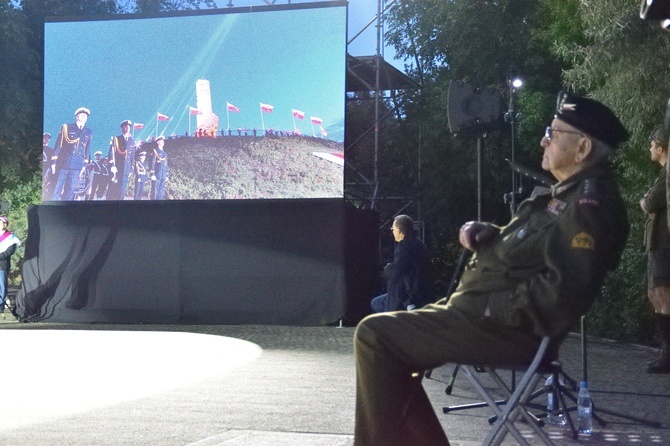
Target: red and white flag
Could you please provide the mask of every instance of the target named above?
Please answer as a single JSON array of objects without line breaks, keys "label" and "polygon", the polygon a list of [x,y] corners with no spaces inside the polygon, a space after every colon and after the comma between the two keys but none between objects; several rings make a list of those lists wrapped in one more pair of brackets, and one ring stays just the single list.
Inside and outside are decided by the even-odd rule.
[{"label": "red and white flag", "polygon": [[[204,113],[198,109],[191,106],[189,106],[189,114],[192,115],[201,115]],[[169,119],[164,119],[167,120]]]},{"label": "red and white flag", "polygon": [[168,116],[163,114],[159,112],[157,114],[157,120],[160,121],[169,121],[169,117]]},{"label": "red and white flag", "polygon": [[227,111],[236,112],[240,113],[240,109],[234,105],[228,102],[227,103]]},{"label": "red and white flag", "polygon": [[322,137],[326,138],[325,137],[329,134],[328,133],[324,128],[320,126],[320,131],[322,135]]},{"label": "red and white flag", "polygon": [[292,108],[292,113],[293,117],[297,117],[298,119],[303,120],[305,116],[305,113],[299,110],[293,109]]},{"label": "red and white flag", "polygon": [[271,105],[263,103],[260,103],[260,108],[262,112],[270,113],[272,112],[274,107]]},{"label": "red and white flag", "polygon": [[144,128],[144,124],[142,123],[134,123],[134,128],[135,130],[142,129]]},{"label": "red and white flag", "polygon": [[311,116],[310,119],[312,123],[318,125],[322,124],[322,119],[317,117]]}]

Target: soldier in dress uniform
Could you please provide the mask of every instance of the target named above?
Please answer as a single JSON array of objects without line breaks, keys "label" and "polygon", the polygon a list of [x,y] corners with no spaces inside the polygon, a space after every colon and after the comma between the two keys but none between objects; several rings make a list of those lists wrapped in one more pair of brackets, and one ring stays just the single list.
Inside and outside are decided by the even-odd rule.
[{"label": "soldier in dress uniform", "polygon": [[56,179],[55,187],[51,199],[56,201],[63,200],[72,200],[75,189],[81,176],[85,174],[85,166],[90,160],[90,145],[92,137],[92,130],[85,125],[90,114],[89,109],[82,107],[75,110],[75,123],[62,125],[51,158],[51,169]]},{"label": "soldier in dress uniform", "polygon": [[122,134],[111,138],[109,152],[107,157],[111,165],[112,177],[107,195],[107,200],[124,200],[128,184],[128,181],[133,169],[133,163],[135,159],[135,143],[130,132],[132,125],[131,120],[123,120],[120,124]]},{"label": "soldier in dress uniform", "polygon": [[468,222],[460,229],[459,239],[464,248],[475,251],[453,295],[418,310],[374,314],[362,320],[357,327],[354,338],[357,375],[357,389],[354,446],[388,446],[449,445],[447,437],[421,384],[422,372],[448,362],[468,364],[529,364],[536,352],[542,336],[549,336],[557,347],[571,327],[589,308],[598,295],[606,273],[617,266],[627,238],[629,228],[625,208],[608,161],[616,146],[627,139],[627,132],[613,112],[599,102],[562,92],[559,96],[554,119],[539,143],[544,150],[542,168],[552,173],[559,182],[551,188],[537,188],[529,199],[523,201],[509,224],[502,227],[482,222]]},{"label": "soldier in dress uniform", "polygon": [[168,174],[168,154],[164,149],[164,138],[161,134],[156,141],[156,146],[153,150],[153,154],[151,166],[152,176],[151,175],[152,185],[152,199],[161,200],[165,199],[165,185]]},{"label": "soldier in dress uniform", "polygon": [[144,186],[147,178],[147,166],[145,162],[146,158],[146,151],[142,151],[138,153],[138,158],[134,164],[135,183],[134,200],[141,200],[143,195],[144,190]]},{"label": "soldier in dress uniform", "polygon": [[91,186],[86,196],[86,200],[94,200],[92,199],[102,200],[106,193],[110,177],[109,167],[106,158],[101,158],[102,152],[97,150],[94,154],[94,159],[91,164],[90,168],[91,182]]}]

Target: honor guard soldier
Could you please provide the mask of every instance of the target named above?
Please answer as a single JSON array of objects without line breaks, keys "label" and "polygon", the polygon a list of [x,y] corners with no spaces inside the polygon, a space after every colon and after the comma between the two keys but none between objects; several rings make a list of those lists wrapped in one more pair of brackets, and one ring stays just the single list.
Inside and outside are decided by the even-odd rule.
[{"label": "honor guard soldier", "polygon": [[143,195],[144,190],[144,186],[147,178],[147,167],[145,162],[146,158],[146,151],[142,151],[138,153],[138,158],[135,162],[134,167],[135,179],[135,183],[134,200],[141,200]]},{"label": "honor guard soldier", "polygon": [[109,167],[106,158],[101,159],[102,152],[97,150],[94,154],[94,159],[91,163],[91,187],[89,192],[86,197],[87,200],[94,200],[92,199],[102,200],[106,194],[110,176]]},{"label": "honor guard soldier", "polygon": [[165,185],[168,174],[168,154],[164,149],[164,145],[165,141],[162,135],[156,139],[156,148],[153,149],[154,155],[152,159],[152,167],[151,165],[152,175],[151,179],[154,183],[152,189],[152,199],[161,200],[165,199]]},{"label": "honor guard soldier", "polygon": [[124,200],[128,184],[129,177],[132,172],[135,158],[135,143],[130,132],[132,125],[131,120],[123,120],[120,124],[122,134],[111,138],[109,152],[107,157],[111,165],[112,177],[107,196],[107,200]]},{"label": "honor guard soldier", "polygon": [[51,163],[51,168],[56,178],[56,184],[51,199],[56,201],[63,200],[72,200],[75,189],[81,176],[85,174],[85,166],[90,160],[90,145],[92,137],[92,130],[85,125],[90,114],[90,109],[82,107],[75,110],[75,124],[63,124],[54,147]]},{"label": "honor guard soldier", "polygon": [[448,445],[448,439],[422,386],[422,372],[448,362],[460,364],[528,364],[534,356],[543,336],[548,336],[558,346],[575,322],[588,310],[598,295],[606,273],[617,267],[629,230],[625,207],[608,161],[617,145],[627,139],[627,131],[609,108],[596,101],[561,92],[558,98],[555,116],[540,143],[544,151],[541,168],[552,173],[559,182],[551,188],[536,189],[530,198],[522,202],[509,224],[502,227],[482,222],[468,222],[460,229],[459,239],[463,247],[474,252],[453,295],[421,309],[374,314],[363,319],[357,327],[354,338],[357,376],[357,389],[354,446],[391,446]]}]

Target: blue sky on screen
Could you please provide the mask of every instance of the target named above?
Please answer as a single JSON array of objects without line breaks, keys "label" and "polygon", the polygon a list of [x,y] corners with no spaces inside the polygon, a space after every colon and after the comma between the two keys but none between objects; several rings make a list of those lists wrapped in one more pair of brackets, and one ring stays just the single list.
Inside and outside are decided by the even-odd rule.
[{"label": "blue sky on screen", "polygon": [[[119,123],[126,118],[145,127],[135,131],[135,138],[145,140],[157,132],[167,136],[195,130],[196,117],[188,113],[188,106],[196,107],[195,82],[206,78],[210,83],[213,110],[220,118],[219,128],[244,128],[293,130],[294,123],[303,134],[319,133],[318,125],[313,129],[310,117],[320,117],[328,139],[342,142],[344,131],[344,95],[346,36],[346,7],[334,7],[161,18],[79,22],[55,22],[45,24],[45,85],[44,130],[55,136],[63,123],[74,122],[73,112],[81,106],[91,109],[88,125],[93,131],[93,150],[107,151],[110,136],[119,134]],[[272,113],[261,113],[260,102],[274,106]],[[293,116],[293,109],[305,112],[304,121]],[[157,122],[157,112],[169,116],[170,120]],[[234,105],[240,112],[227,112],[227,103]]]}]

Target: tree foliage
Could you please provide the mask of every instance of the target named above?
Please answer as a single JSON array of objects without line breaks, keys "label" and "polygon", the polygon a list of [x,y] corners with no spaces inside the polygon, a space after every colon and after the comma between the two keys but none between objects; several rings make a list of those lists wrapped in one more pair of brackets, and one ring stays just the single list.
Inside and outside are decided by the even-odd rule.
[{"label": "tree foliage", "polygon": [[[670,91],[666,66],[670,60],[669,35],[640,20],[638,14],[639,2],[628,0],[597,1],[589,0],[492,1],[488,0],[459,1],[428,0],[420,2],[400,1],[389,15],[387,40],[406,63],[407,72],[423,85],[402,104],[403,118],[398,125],[399,133],[417,135],[409,129],[420,129],[425,162],[422,177],[431,187],[424,190],[425,219],[440,230],[431,233],[437,266],[447,270],[454,260],[456,230],[466,219],[472,219],[472,210],[476,160],[473,155],[472,142],[446,132],[445,100],[450,80],[461,80],[495,88],[509,101],[508,80],[513,76],[522,76],[526,84],[517,94],[516,107],[522,114],[517,133],[517,160],[529,167],[539,166],[540,156],[539,141],[544,127],[551,121],[557,90],[566,89],[598,99],[616,111],[631,133],[631,140],[621,148],[615,161],[623,196],[626,200],[631,222],[631,236],[619,270],[606,284],[603,295],[592,316],[594,329],[609,336],[648,339],[650,307],[645,298],[645,257],[641,243],[644,219],[637,203],[657,172],[648,160],[648,134],[660,122]],[[490,133],[486,141],[484,184],[484,219],[503,222],[510,216],[499,200],[505,187],[508,170],[502,161],[510,154],[510,132],[504,128]]]}]

